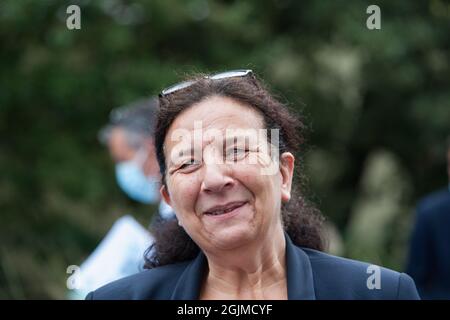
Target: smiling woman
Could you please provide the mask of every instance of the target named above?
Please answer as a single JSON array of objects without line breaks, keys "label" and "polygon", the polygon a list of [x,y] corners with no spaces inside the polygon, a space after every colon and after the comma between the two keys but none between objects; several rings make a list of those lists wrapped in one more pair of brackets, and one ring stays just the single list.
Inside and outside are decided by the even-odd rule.
[{"label": "smiling woman", "polygon": [[[262,200],[269,204],[269,208],[277,204],[279,208],[272,210],[276,215],[295,244],[322,251],[325,245],[321,231],[322,217],[319,211],[309,204],[298,191],[304,180],[300,161],[294,161],[294,154],[300,159],[298,154],[304,142],[303,136],[304,124],[290,112],[287,107],[275,100],[250,71],[246,70],[237,76],[224,79],[220,75],[234,75],[228,72],[210,78],[200,76],[181,83],[181,89],[161,95],[159,120],[156,131],[157,156],[164,182],[164,194],[169,195],[168,183],[179,180],[175,185],[182,187],[184,182],[192,187],[196,186],[191,179],[199,178],[199,174],[204,174],[208,179],[203,181],[203,188],[211,182],[209,178],[214,179],[214,163],[221,163],[221,143],[218,148],[208,140],[208,133],[214,129],[220,132],[231,129],[240,129],[247,133],[253,129],[267,129],[266,139],[260,139],[255,143],[245,146],[251,150],[244,150],[246,158],[265,159],[264,155],[272,149],[261,147],[262,142],[276,144],[277,155],[285,153],[282,164],[290,162],[296,166],[296,182],[292,185],[294,170],[287,175],[290,201],[273,198],[281,191],[274,192],[262,185],[256,204],[266,207]],[[156,254],[148,257],[146,267],[154,267],[190,259],[197,255],[199,248],[193,240],[195,235],[188,236],[185,231],[173,222],[155,230],[158,240],[155,244]],[[251,165],[252,161],[241,161],[221,167],[233,169],[233,175],[241,175],[233,179],[226,175],[233,182],[227,184],[228,194],[233,194],[233,199],[245,197],[245,191],[250,192],[246,185],[251,185],[264,178],[276,181],[281,176],[273,175],[261,176],[260,172],[264,161]],[[201,165],[197,163],[177,169],[171,160],[166,158],[172,148],[181,145],[178,141],[173,141],[174,132],[180,132],[182,128],[185,133],[183,137],[195,137],[186,140],[195,146],[193,155],[203,155],[203,159],[187,158],[183,160],[207,163],[212,162],[213,166],[203,166],[203,170],[196,171]],[[195,150],[199,136],[203,136],[203,153]],[[207,242],[215,240],[214,232],[208,231],[212,236]],[[183,218],[179,215],[179,221],[183,225]],[[208,193],[208,188],[199,194]],[[217,199],[223,203],[227,199]],[[272,135],[277,132],[276,139]],[[230,137],[225,132],[224,137]],[[232,148],[237,147],[231,143]]]},{"label": "smiling woman", "polygon": [[[303,141],[303,123],[269,93],[250,70],[238,70],[211,76],[198,76],[164,90],[160,96],[160,109],[155,138],[156,151],[162,177],[161,196],[175,209],[177,220],[164,223],[155,230],[156,242],[147,252],[146,265],[149,270],[103,287],[88,295],[87,299],[418,299],[414,283],[407,275],[380,268],[380,287],[369,286],[367,271],[370,265],[325,254],[321,226],[322,218],[318,210],[308,204],[298,191],[303,182],[299,154]],[[300,178],[295,181],[294,172]],[[265,133],[256,136],[255,132]]]}]

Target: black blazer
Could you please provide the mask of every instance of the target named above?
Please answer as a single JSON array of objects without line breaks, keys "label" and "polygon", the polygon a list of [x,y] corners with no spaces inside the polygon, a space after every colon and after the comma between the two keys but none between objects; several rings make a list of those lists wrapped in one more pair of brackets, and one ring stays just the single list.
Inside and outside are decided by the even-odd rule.
[{"label": "black blazer", "polygon": [[[318,251],[295,246],[286,233],[286,255],[288,299],[419,299],[414,282],[408,275],[380,267],[380,288],[368,289],[367,282],[373,271],[368,273],[369,264],[326,254]],[[195,259],[180,263],[168,265],[148,270],[116,281],[106,285],[88,294],[86,299],[114,300],[143,299],[160,299],[193,300],[199,297],[201,282],[207,267],[207,260],[202,252]]]},{"label": "black blazer", "polygon": [[415,281],[420,294],[423,299],[450,299],[450,193],[448,187],[422,199],[417,205],[415,226],[411,237],[409,255],[406,271]]}]

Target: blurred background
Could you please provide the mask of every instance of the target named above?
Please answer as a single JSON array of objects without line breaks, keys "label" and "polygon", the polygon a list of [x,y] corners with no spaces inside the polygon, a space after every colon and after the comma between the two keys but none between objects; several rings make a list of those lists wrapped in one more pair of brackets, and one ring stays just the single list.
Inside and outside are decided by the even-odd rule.
[{"label": "blurred background", "polygon": [[[1,0],[0,8],[0,299],[64,299],[66,295],[67,266],[79,264],[90,254],[117,218],[125,212],[132,212],[144,225],[149,219],[149,208],[128,200],[114,181],[114,166],[105,147],[97,141],[97,132],[107,121],[111,109],[142,97],[153,95],[191,71],[211,72],[249,67],[263,78],[276,94],[303,111],[310,126],[309,147],[305,152],[305,169],[310,178],[308,194],[327,218],[331,235],[330,252],[400,270],[404,269],[415,204],[420,197],[448,183],[446,171],[446,139],[450,132],[450,2],[445,0],[395,1],[342,0],[336,1],[252,0],[247,1],[175,0],[127,1],[123,0],[61,1]],[[381,9],[381,30],[368,30],[366,7],[376,3]],[[81,30],[68,30],[66,9],[73,3],[81,8]]]}]

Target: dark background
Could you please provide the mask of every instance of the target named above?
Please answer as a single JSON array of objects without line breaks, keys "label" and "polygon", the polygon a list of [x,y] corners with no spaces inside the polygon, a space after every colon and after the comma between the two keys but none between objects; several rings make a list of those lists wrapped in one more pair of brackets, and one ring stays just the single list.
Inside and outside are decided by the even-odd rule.
[{"label": "dark background", "polygon": [[[178,81],[187,71],[210,72],[251,67],[282,100],[303,111],[310,125],[309,148],[305,153],[305,170],[310,179],[310,195],[328,219],[332,236],[330,252],[379,264],[398,270],[403,269],[415,203],[423,195],[447,184],[445,164],[445,141],[450,132],[450,69],[450,2],[445,0],[421,1],[367,1],[355,0],[323,1],[261,1],[154,0],[150,1],[101,0],[94,1],[2,0],[0,7],[0,298],[64,298],[66,294],[67,265],[80,264],[95,247],[117,218],[131,212],[144,224],[148,224],[153,209],[128,201],[115,184],[113,166],[106,149],[97,141],[97,132],[107,120],[111,109],[141,97],[156,94],[164,87]],[[81,7],[81,30],[67,30],[66,9],[72,3]],[[368,30],[366,7],[376,3],[381,9],[381,30]]]}]

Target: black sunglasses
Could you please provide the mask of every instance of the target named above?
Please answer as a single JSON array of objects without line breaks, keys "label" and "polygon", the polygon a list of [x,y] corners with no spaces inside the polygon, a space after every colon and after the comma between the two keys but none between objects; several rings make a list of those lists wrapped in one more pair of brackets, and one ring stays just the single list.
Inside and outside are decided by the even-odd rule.
[{"label": "black sunglasses", "polygon": [[[249,75],[253,75],[253,71],[249,69],[237,69],[239,70],[234,70],[223,72],[216,74],[203,77],[206,79],[217,80],[218,80],[237,77],[244,77]],[[185,81],[173,85],[168,87],[161,91],[160,95],[158,96],[162,97],[166,96],[175,92],[186,88],[190,86],[196,82],[197,81]]]}]

